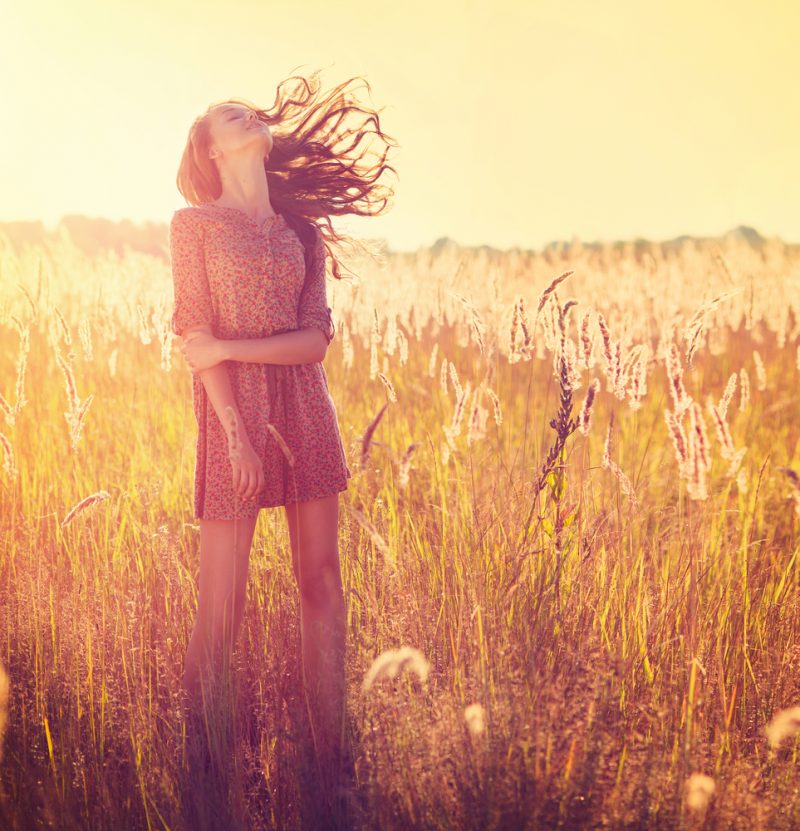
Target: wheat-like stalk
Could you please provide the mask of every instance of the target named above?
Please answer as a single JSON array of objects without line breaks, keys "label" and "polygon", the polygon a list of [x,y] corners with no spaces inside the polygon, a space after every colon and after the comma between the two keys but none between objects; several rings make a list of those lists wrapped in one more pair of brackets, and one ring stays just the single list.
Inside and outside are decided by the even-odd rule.
[{"label": "wheat-like stalk", "polygon": [[721,454],[723,458],[728,459],[732,458],[735,450],[731,434],[720,404],[720,406],[715,406],[712,401],[708,401],[707,407],[712,417],[717,437],[721,446]]},{"label": "wheat-like stalk", "polygon": [[706,329],[706,322],[711,312],[719,306],[721,302],[738,293],[741,289],[736,290],[738,291],[728,292],[718,296],[707,303],[700,308],[691,319],[684,332],[684,337],[689,345],[686,354],[687,367],[691,367],[693,362],[693,358],[700,342],[700,337]]},{"label": "wheat-like stalk", "polygon": [[740,368],[740,381],[739,386],[740,390],[739,407],[739,412],[744,412],[748,405],[750,397],[750,384],[749,375],[745,367]]},{"label": "wheat-like stalk", "polygon": [[450,379],[455,391],[457,400],[461,398],[463,393],[462,388],[456,368],[454,364],[450,361],[449,365]]},{"label": "wheat-like stalk", "polygon": [[753,351],[753,356],[756,372],[757,389],[760,391],[764,391],[767,386],[767,382],[766,371],[762,357],[757,349]]},{"label": "wheat-like stalk", "polygon": [[509,363],[514,363],[518,361],[517,340],[517,334],[520,320],[519,305],[519,300],[514,303],[510,328],[509,341]]},{"label": "wheat-like stalk", "polygon": [[430,378],[434,378],[436,373],[436,366],[438,354],[439,346],[438,341],[436,341],[433,346],[430,357],[428,367],[428,375]]},{"label": "wheat-like stalk", "polygon": [[376,548],[382,553],[384,557],[391,557],[391,549],[372,521],[356,508],[348,504],[347,509],[356,519],[361,526],[369,535]]},{"label": "wheat-like stalk", "polygon": [[706,464],[707,456],[703,453],[702,440],[696,420],[694,405],[690,415],[691,425],[688,437],[688,449],[689,457],[687,467],[687,493],[691,499],[702,501],[706,499],[708,495],[707,491],[706,474],[708,468]]},{"label": "wheat-like stalk", "polygon": [[595,339],[594,334],[590,334],[591,311],[586,311],[581,318],[580,329],[580,336],[581,340],[583,365],[586,370],[590,370],[592,365],[593,352]]},{"label": "wheat-like stalk", "polygon": [[362,467],[365,466],[368,457],[373,435],[388,406],[388,401],[381,408],[368,426],[361,439],[361,455],[360,462]]},{"label": "wheat-like stalk", "polygon": [[71,509],[64,518],[61,523],[61,527],[66,527],[79,515],[88,509],[102,501],[110,498],[110,494],[106,490],[101,490],[84,498]]},{"label": "wheat-like stalk", "polygon": [[0,447],[2,447],[4,456],[3,469],[8,478],[13,481],[17,478],[18,472],[15,461],[15,458],[10,440],[2,433],[0,433]]},{"label": "wheat-like stalk", "polygon": [[286,442],[275,425],[269,421],[267,424],[267,428],[279,446],[290,467],[294,468],[295,462],[294,455]]},{"label": "wheat-like stalk", "polygon": [[470,321],[481,354],[485,354],[485,336],[486,326],[475,306],[459,293],[452,291],[449,293],[461,302],[470,314]]},{"label": "wheat-like stalk", "polygon": [[628,477],[611,457],[612,453],[612,437],[614,422],[614,414],[612,410],[604,446],[604,453],[601,462],[602,467],[609,470],[615,477],[620,484],[620,488],[629,500],[632,509],[638,508],[638,500],[632,484]]},{"label": "wheat-like stalk", "polygon": [[791,485],[790,497],[794,504],[795,511],[800,517],[800,476],[794,469],[786,467],[782,467],[778,469],[785,474],[789,480]]},{"label": "wheat-like stalk", "polygon": [[451,424],[448,430],[450,437],[458,436],[461,431],[461,425],[466,404],[466,402],[469,397],[471,389],[471,383],[468,379],[463,389],[459,386],[459,395],[454,412]]},{"label": "wheat-like stalk", "polygon": [[568,270],[556,277],[545,289],[539,297],[537,305],[537,316],[544,306],[548,298],[559,284],[575,272],[572,270]]},{"label": "wheat-like stalk", "polygon": [[66,389],[71,412],[76,412],[80,404],[80,400],[77,391],[74,375],[71,367],[63,358],[59,352],[56,352],[56,360],[64,376]]},{"label": "wheat-like stalk", "polygon": [[31,315],[31,319],[35,322],[38,318],[38,311],[37,304],[35,303],[28,290],[23,284],[17,283],[18,289],[19,287],[28,302]]},{"label": "wheat-like stalk", "polygon": [[719,412],[722,419],[725,419],[727,415],[727,410],[735,390],[738,378],[738,374],[734,371],[730,376],[727,383],[722,397],[719,404]]},{"label": "wheat-like stalk", "polygon": [[54,311],[57,320],[61,328],[65,345],[70,346],[72,342],[70,331],[61,313],[57,307],[55,307]]},{"label": "wheat-like stalk", "polygon": [[448,397],[448,380],[447,382],[449,364],[448,360],[445,356],[441,362],[439,377],[440,375],[440,386],[443,397]]},{"label": "wheat-like stalk", "polygon": [[591,427],[595,398],[600,389],[600,379],[594,378],[587,389],[587,392],[578,416],[578,425],[581,432],[584,436],[588,436]]},{"label": "wheat-like stalk", "polygon": [[13,426],[15,423],[15,416],[16,412],[14,407],[6,400],[4,396],[0,392],[0,410],[3,414],[6,422],[9,426]]},{"label": "wheat-like stalk", "polygon": [[598,313],[596,317],[597,325],[601,334],[602,342],[602,349],[605,362],[605,373],[608,379],[612,378],[614,374],[613,368],[614,360],[611,334],[605,319],[602,313]]},{"label": "wheat-like stalk", "polygon": [[528,320],[524,297],[520,296],[519,301],[519,324],[523,333],[523,340],[522,347],[520,351],[523,358],[528,359],[531,354],[532,334]]},{"label": "wheat-like stalk", "polygon": [[91,337],[91,328],[88,319],[82,318],[79,324],[79,336],[84,355],[86,361],[90,363],[93,361],[93,349]]},{"label": "wheat-like stalk", "polygon": [[665,418],[673,445],[676,457],[680,470],[683,471],[687,464],[689,459],[688,442],[682,423],[682,419],[670,410],[665,408],[664,413]]},{"label": "wheat-like stalk", "polygon": [[683,380],[683,369],[681,364],[679,352],[676,344],[673,339],[670,343],[667,352],[667,372],[669,383],[669,389],[673,404],[676,416],[680,417],[691,405],[692,399],[688,394],[685,388]]},{"label": "wheat-like stalk", "polygon": [[17,362],[15,391],[16,401],[14,409],[15,416],[19,414],[21,410],[28,402],[25,396],[24,387],[24,383],[27,364],[27,356],[29,349],[29,333],[30,329],[27,325],[20,334],[20,343]]},{"label": "wheat-like stalk", "polygon": [[147,314],[142,305],[137,303],[136,308],[136,313],[139,319],[139,340],[146,346],[153,341],[150,335],[150,322],[147,318]]},{"label": "wheat-like stalk", "polygon": [[369,377],[371,381],[376,377],[378,370],[378,354],[377,347],[381,340],[380,330],[378,322],[377,310],[374,309],[373,322],[370,334],[370,366]]},{"label": "wheat-like stalk", "polygon": [[503,419],[500,402],[498,397],[494,391],[489,387],[487,387],[486,392],[492,402],[493,408],[493,414],[496,425],[498,426],[502,425]]},{"label": "wheat-like stalk", "polygon": [[397,402],[397,396],[394,388],[391,382],[385,374],[379,372],[378,375],[379,380],[382,382],[387,391],[389,398],[390,402]]},{"label": "wheat-like stalk", "polygon": [[482,396],[485,390],[485,384],[482,383],[476,390],[473,400],[469,421],[467,436],[467,442],[468,446],[485,437],[488,417],[488,410],[482,404]]},{"label": "wheat-like stalk", "polygon": [[692,402],[690,409],[691,428],[696,438],[695,444],[699,457],[699,461],[705,471],[709,470],[711,466],[710,450],[705,420],[700,407],[696,402]]},{"label": "wheat-like stalk", "polygon": [[641,344],[639,350],[636,361],[632,370],[630,384],[627,392],[629,397],[629,405],[632,410],[637,410],[641,408],[643,399],[647,391],[647,371],[650,355],[650,348],[645,344]]},{"label": "wheat-like stalk", "polygon": [[411,463],[412,456],[418,445],[417,443],[412,443],[407,448],[402,457],[398,466],[398,486],[402,489],[406,488],[409,484]]}]

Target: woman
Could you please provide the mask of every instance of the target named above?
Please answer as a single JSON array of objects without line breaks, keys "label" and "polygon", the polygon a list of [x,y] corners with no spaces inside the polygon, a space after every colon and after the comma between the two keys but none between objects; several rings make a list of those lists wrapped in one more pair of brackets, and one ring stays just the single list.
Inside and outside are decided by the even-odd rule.
[{"label": "woman", "polygon": [[[366,163],[354,152],[366,130],[338,131],[346,112],[365,113],[382,139],[377,113],[355,106],[343,93],[344,83],[317,102],[316,74],[283,94],[280,86],[274,107],[266,111],[234,99],[210,106],[192,125],[178,175],[178,187],[191,206],[176,210],[170,224],[170,249],[174,288],[173,332],[182,338],[181,350],[192,371],[193,407],[198,426],[193,512],[200,525],[199,608],[186,656],[182,687],[191,706],[199,707],[205,669],[217,669],[232,652],[244,610],[249,555],[259,509],[281,505],[285,507],[295,576],[300,592],[303,679],[317,757],[324,771],[337,770],[343,746],[345,611],[337,544],[338,496],[351,478],[322,362],[335,332],[325,288],[326,248],[318,220],[325,221],[332,240],[342,239],[332,229],[330,214],[374,215],[370,197],[387,203],[377,176],[390,165]],[[335,148],[345,138],[349,143],[343,152]],[[333,259],[333,275],[339,278],[339,267]]]}]

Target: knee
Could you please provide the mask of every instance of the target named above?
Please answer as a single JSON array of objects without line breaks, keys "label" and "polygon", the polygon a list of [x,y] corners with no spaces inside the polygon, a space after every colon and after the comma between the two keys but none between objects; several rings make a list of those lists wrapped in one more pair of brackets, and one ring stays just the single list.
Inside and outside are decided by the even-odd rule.
[{"label": "knee", "polygon": [[231,621],[237,623],[243,614],[246,598],[246,587],[240,587],[225,594],[218,594],[205,603],[198,611],[198,616],[207,631],[220,634],[226,625],[230,626]]},{"label": "knee", "polygon": [[299,576],[298,583],[301,600],[305,605],[317,609],[326,609],[334,605],[341,597],[342,592],[341,579],[338,566],[327,564],[309,573],[304,572]]}]

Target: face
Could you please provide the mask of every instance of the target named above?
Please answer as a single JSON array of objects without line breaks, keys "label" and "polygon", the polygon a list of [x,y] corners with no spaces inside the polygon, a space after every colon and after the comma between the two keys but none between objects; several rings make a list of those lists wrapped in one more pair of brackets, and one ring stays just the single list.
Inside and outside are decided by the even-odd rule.
[{"label": "face", "polygon": [[209,155],[213,158],[219,158],[219,156],[255,153],[262,157],[268,155],[273,145],[273,138],[268,126],[258,119],[256,112],[251,108],[237,104],[226,104],[213,109],[210,118],[211,147]]}]

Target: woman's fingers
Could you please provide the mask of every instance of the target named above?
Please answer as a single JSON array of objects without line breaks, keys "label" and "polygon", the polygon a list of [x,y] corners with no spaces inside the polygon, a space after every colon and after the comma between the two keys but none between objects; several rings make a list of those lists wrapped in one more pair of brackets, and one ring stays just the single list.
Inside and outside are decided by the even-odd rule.
[{"label": "woman's fingers", "polygon": [[240,474],[238,480],[234,486],[235,493],[238,498],[242,499],[244,498],[249,486],[250,478],[249,472],[246,466],[240,466]]},{"label": "woman's fingers", "polygon": [[240,496],[245,499],[254,499],[257,494],[263,489],[264,481],[263,471],[260,466],[254,466],[247,471],[247,484],[242,486],[240,490]]},{"label": "woman's fingers", "polygon": [[246,500],[254,500],[257,494],[262,491],[265,485],[265,478],[261,461],[256,457],[255,461],[247,457],[252,455],[245,451],[244,458],[239,458],[231,452],[232,476],[232,484],[234,492],[238,498]]},{"label": "woman's fingers", "polygon": [[247,474],[247,478],[245,483],[241,490],[241,494],[240,494],[243,499],[251,499],[252,494],[254,479],[252,470],[248,470]]},{"label": "woman's fingers", "polygon": [[258,488],[258,471],[254,467],[250,472],[249,482],[248,487],[243,498],[250,499],[254,498]]},{"label": "woman's fingers", "polygon": [[234,462],[232,472],[232,485],[234,492],[238,492],[240,488],[241,478],[242,473],[240,467],[237,462]]}]

